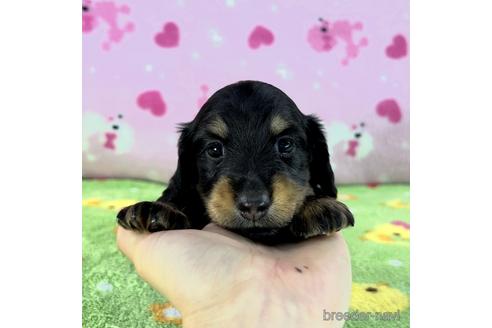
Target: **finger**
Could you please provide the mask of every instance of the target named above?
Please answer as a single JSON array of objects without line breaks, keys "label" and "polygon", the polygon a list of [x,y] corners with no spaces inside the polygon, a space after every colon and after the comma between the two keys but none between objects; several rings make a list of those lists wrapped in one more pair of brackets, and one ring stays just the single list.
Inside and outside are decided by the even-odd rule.
[{"label": "finger", "polygon": [[173,286],[180,286],[176,284],[178,277],[186,277],[186,272],[180,272],[175,270],[179,263],[179,254],[176,242],[169,242],[165,232],[153,233],[153,234],[137,232],[118,227],[117,234],[117,245],[122,252],[133,264],[138,274],[158,291],[175,301]]},{"label": "finger", "polygon": [[193,229],[164,231],[150,234],[139,241],[134,251],[133,263],[139,275],[157,291],[167,296],[184,314],[191,305],[207,301],[211,295],[221,295],[220,287],[228,290],[230,285],[237,279],[243,279],[239,270],[248,254],[243,243],[238,240],[237,235],[233,234],[235,238],[226,237],[220,233],[228,234],[217,227],[208,227],[206,231],[194,230]]},{"label": "finger", "polygon": [[138,233],[137,232],[125,229],[118,225],[118,227],[116,235],[118,248],[133,262],[134,262],[136,250],[138,245],[148,234]]},{"label": "finger", "polygon": [[160,293],[167,296],[180,310],[184,303],[180,294],[184,294],[186,300],[190,299],[185,291],[189,287],[194,285],[194,273],[191,267],[190,258],[201,249],[200,245],[194,239],[189,230],[174,230],[172,231],[164,231],[148,234],[139,234],[122,232],[122,242],[120,248],[129,258],[133,263],[138,274],[155,289]]},{"label": "finger", "polygon": [[341,233],[337,232],[327,236],[322,236],[314,237],[298,243],[279,246],[278,248],[280,252],[292,259],[303,259],[304,261],[308,261],[312,264],[321,267],[336,267],[350,269],[350,256],[347,244]]},{"label": "finger", "polygon": [[262,245],[255,245],[255,243],[249,239],[231,231],[225,229],[213,223],[210,223],[201,230],[213,233],[212,239],[216,239],[218,235],[225,237],[227,237],[222,240],[228,244],[236,244],[243,245],[256,248],[259,247],[261,248]]},{"label": "finger", "polygon": [[211,232],[222,235],[228,237],[235,238],[235,240],[238,236],[237,234],[223,228],[214,223],[211,223],[207,225],[201,230]]}]

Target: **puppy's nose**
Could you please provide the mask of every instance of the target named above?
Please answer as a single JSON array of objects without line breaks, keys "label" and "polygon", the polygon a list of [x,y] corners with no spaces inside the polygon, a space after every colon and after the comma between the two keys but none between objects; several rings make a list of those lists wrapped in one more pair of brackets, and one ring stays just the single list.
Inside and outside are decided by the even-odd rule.
[{"label": "puppy's nose", "polygon": [[262,218],[266,213],[271,203],[270,198],[267,193],[260,193],[256,194],[245,194],[238,197],[237,206],[243,217],[249,220],[256,220]]}]

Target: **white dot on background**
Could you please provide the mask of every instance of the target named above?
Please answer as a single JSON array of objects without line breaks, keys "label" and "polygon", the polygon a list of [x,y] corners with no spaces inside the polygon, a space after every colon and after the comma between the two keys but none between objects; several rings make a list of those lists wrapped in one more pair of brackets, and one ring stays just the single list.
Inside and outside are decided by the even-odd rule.
[{"label": "white dot on background", "polygon": [[91,74],[95,74],[96,70],[97,69],[93,66],[91,66],[89,70]]},{"label": "white dot on background", "polygon": [[272,4],[271,7],[272,12],[277,12],[278,10],[278,6],[276,4]]},{"label": "white dot on background", "polygon": [[212,42],[215,46],[219,46],[221,45],[223,41],[223,37],[220,34],[218,30],[214,29],[210,29],[209,31],[209,35]]},{"label": "white dot on background", "polygon": [[387,265],[388,264],[395,267],[399,267],[403,265],[402,262],[396,259],[391,259],[387,261]]},{"label": "white dot on background", "polygon": [[107,293],[111,292],[113,290],[113,286],[109,283],[105,281],[101,281],[96,285],[96,289],[102,292]]},{"label": "white dot on background", "polygon": [[386,82],[388,78],[387,77],[386,75],[382,75],[381,74],[380,79],[382,82]]},{"label": "white dot on background", "polygon": [[192,59],[196,60],[200,58],[200,54],[199,53],[195,51],[195,53],[194,51],[191,55]]},{"label": "white dot on background", "polygon": [[284,65],[278,65],[276,71],[277,75],[278,75],[282,78],[286,80],[291,80],[293,75],[291,71],[287,69]]},{"label": "white dot on background", "polygon": [[147,72],[151,72],[153,70],[153,66],[150,64],[146,64],[145,67],[145,71]]},{"label": "white dot on background", "polygon": [[225,3],[226,1],[226,6],[230,7],[234,7],[236,3],[236,1],[234,0],[226,0]]},{"label": "white dot on background", "polygon": [[315,90],[319,90],[321,86],[319,82],[315,82],[313,83],[313,87]]},{"label": "white dot on background", "polygon": [[177,309],[173,307],[170,307],[163,310],[164,314],[165,317],[170,318],[181,318],[181,314]]}]

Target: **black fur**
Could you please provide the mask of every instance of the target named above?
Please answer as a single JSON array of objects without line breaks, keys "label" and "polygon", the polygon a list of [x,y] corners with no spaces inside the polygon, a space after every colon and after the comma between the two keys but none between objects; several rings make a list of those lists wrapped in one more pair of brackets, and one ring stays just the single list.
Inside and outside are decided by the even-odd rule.
[{"label": "black fur", "polygon": [[[155,231],[180,228],[200,229],[211,221],[258,241],[270,244],[303,239],[319,234],[332,232],[353,224],[353,218],[346,206],[336,201],[337,191],[326,142],[320,122],[315,116],[302,114],[292,100],[280,90],[266,83],[255,81],[243,81],[225,87],[214,94],[203,106],[193,121],[182,125],[178,148],[179,159],[176,171],[163,195],[155,202],[144,202],[122,209],[118,215],[118,221],[124,228],[142,231]],[[273,181],[277,176],[282,176],[295,186],[307,191],[295,211],[287,218],[277,215],[273,212]],[[227,197],[231,196],[235,206],[227,209],[232,213],[228,219],[213,216],[207,209],[207,203],[219,180],[225,176],[228,180]],[[226,125],[227,137],[212,134],[207,127],[218,118]],[[272,119],[278,115],[287,126],[278,136],[272,132]],[[223,156],[215,158],[221,147],[213,145],[222,145]],[[230,204],[224,198],[224,204]]]}]

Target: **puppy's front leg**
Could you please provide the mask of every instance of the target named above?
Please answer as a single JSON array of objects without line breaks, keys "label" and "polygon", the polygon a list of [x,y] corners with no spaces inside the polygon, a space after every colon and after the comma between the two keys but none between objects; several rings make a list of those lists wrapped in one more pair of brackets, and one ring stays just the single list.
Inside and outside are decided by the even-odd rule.
[{"label": "puppy's front leg", "polygon": [[297,215],[295,215],[289,227],[291,233],[295,236],[301,239],[304,239],[315,236],[335,232],[347,227],[354,225],[354,219],[352,214],[345,204],[342,203],[333,198],[329,197],[308,196]]},{"label": "puppy's front leg", "polygon": [[191,223],[185,214],[172,206],[171,204],[157,201],[155,202],[144,201],[124,208],[119,212],[117,216],[119,224],[126,229],[144,232],[155,232],[165,230],[184,229],[191,228]]}]

